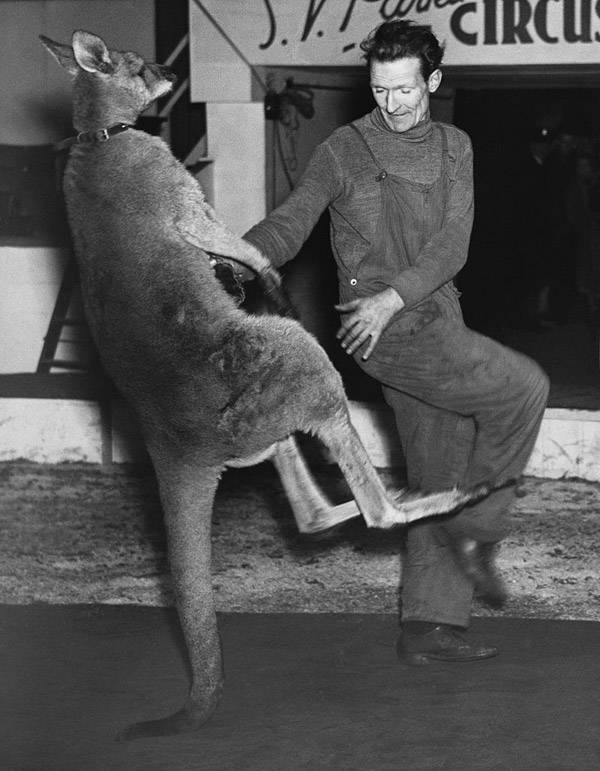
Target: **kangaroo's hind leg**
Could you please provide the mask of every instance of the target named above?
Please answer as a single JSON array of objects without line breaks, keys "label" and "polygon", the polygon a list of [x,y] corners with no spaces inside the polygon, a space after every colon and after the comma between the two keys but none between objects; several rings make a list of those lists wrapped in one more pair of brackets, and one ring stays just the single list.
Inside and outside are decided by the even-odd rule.
[{"label": "kangaroo's hind leg", "polygon": [[158,480],[167,533],[170,567],[175,591],[178,611],[186,643],[192,671],[192,687],[187,701],[181,710],[165,718],[134,724],[120,734],[118,738],[125,739],[176,734],[196,730],[209,719],[218,704],[223,687],[223,672],[221,646],[214,606],[211,578],[211,523],[213,503],[221,468],[204,468],[192,461],[151,452]]},{"label": "kangaroo's hind leg", "polygon": [[488,490],[463,491],[454,489],[427,495],[406,494],[404,490],[394,495],[386,491],[377,472],[373,466],[357,433],[350,421],[347,409],[338,411],[328,420],[315,427],[315,432],[328,448],[342,471],[368,527],[389,528],[396,525],[404,525],[422,518],[451,511],[476,497],[487,494]]},{"label": "kangaroo's hind leg", "polygon": [[355,500],[336,505],[331,504],[323,494],[316,483],[294,438],[290,436],[284,440],[277,442],[273,447],[272,461],[278,472],[296,521],[300,533],[312,534],[327,530],[361,514]]}]

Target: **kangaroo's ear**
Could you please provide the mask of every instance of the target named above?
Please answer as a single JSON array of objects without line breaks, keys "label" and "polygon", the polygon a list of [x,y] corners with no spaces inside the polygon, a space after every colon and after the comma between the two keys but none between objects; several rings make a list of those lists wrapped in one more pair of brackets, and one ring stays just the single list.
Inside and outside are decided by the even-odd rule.
[{"label": "kangaroo's ear", "polygon": [[91,33],[82,30],[78,30],[73,33],[72,39],[74,56],[77,63],[81,68],[89,72],[105,74],[111,74],[114,70],[114,66],[107,47],[103,40],[99,37]]},{"label": "kangaroo's ear", "polygon": [[39,39],[46,48],[59,63],[64,68],[72,75],[76,75],[79,69],[74,57],[74,53],[72,47],[68,45],[58,43],[43,35],[39,35]]}]

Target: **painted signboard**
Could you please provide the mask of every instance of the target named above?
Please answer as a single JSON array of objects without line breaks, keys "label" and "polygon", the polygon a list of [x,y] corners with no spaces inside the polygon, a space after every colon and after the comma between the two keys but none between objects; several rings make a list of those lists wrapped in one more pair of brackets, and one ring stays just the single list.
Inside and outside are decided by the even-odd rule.
[{"label": "painted signboard", "polygon": [[259,65],[356,65],[359,61],[359,43],[368,31],[382,21],[395,18],[407,18],[430,26],[446,44],[446,63],[453,65],[495,64],[583,63],[600,62],[600,3],[595,0],[191,0],[191,22],[192,38],[204,37],[208,28],[211,35],[224,34],[249,63]]},{"label": "painted signboard", "polygon": [[207,90],[217,99],[243,101],[248,97],[249,65],[291,66],[358,66],[361,61],[360,42],[371,29],[384,20],[405,18],[430,26],[446,46],[444,64],[453,66],[544,65],[600,64],[600,0],[190,0],[190,19],[192,63],[192,92],[195,99],[205,99]]}]

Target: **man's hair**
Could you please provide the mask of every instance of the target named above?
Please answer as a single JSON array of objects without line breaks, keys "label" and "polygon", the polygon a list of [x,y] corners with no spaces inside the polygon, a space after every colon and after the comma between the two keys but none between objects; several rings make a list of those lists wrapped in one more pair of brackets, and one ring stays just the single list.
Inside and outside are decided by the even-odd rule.
[{"label": "man's hair", "polygon": [[409,20],[395,20],[385,21],[370,32],[360,45],[368,67],[373,61],[384,62],[393,61],[403,58],[418,58],[421,63],[421,71],[424,81],[428,80],[433,71],[439,68],[444,54],[444,48],[432,32],[430,26],[418,25]]}]

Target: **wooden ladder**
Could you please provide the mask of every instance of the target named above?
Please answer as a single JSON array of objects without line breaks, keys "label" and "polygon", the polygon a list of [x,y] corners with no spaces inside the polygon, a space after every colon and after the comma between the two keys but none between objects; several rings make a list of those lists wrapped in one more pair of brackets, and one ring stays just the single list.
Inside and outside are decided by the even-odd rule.
[{"label": "wooden ladder", "polygon": [[[88,357],[88,361],[75,359],[57,358],[57,351],[60,343],[71,343],[89,347],[93,346],[85,320],[81,318],[73,318],[68,315],[70,307],[78,286],[78,274],[76,262],[72,255],[67,262],[53,310],[46,333],[36,369],[37,373],[48,374],[53,368],[78,372],[86,372],[95,373],[99,368],[98,358],[95,349],[92,355]],[[64,329],[78,329],[84,331],[84,335],[79,340],[62,338]]]},{"label": "wooden ladder", "polygon": [[[90,335],[84,318],[73,318],[68,315],[70,307],[79,285],[79,277],[75,258],[72,254],[68,259],[44,340],[36,370],[38,375],[51,375],[51,370],[56,369],[73,372],[73,378],[82,377],[87,383],[83,391],[91,391],[90,397],[78,397],[98,401],[100,413],[102,460],[103,466],[112,463],[113,456],[112,449],[113,438],[111,401],[115,394],[114,387],[102,369],[98,355]],[[57,358],[58,345],[69,341],[93,349],[86,361],[75,359]],[[77,340],[66,340],[62,338],[64,328],[84,330],[85,334]],[[90,389],[89,380],[99,381]]]}]

